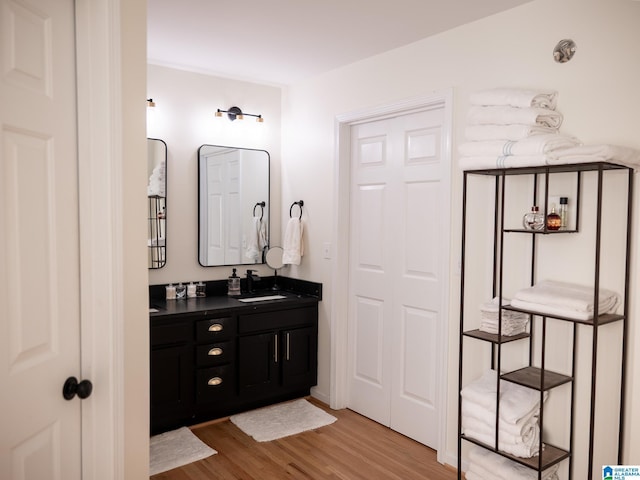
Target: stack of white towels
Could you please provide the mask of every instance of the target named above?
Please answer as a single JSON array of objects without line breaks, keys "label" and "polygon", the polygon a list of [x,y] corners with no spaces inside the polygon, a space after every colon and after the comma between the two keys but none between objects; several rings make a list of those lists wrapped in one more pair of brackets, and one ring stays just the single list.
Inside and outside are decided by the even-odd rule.
[{"label": "stack of white towels", "polygon": [[[498,334],[498,323],[500,306],[499,297],[495,297],[494,299],[481,305],[480,310],[480,319],[481,321],[479,329],[481,331],[493,334]],[[506,310],[502,310],[501,317],[502,323],[501,334],[507,336],[514,336],[525,332],[529,317],[527,314]],[[510,300],[504,297],[502,301],[502,306],[506,306],[510,304]]]},{"label": "stack of white towels", "polygon": [[[479,448],[475,448],[469,452],[469,467],[465,474],[466,480],[538,480],[538,472],[487,450]],[[542,472],[541,480],[558,480],[558,470],[559,466],[557,464]]]},{"label": "stack of white towels", "polygon": [[149,178],[148,187],[148,196],[166,197],[166,162],[162,161],[155,166]]},{"label": "stack of white towels", "polygon": [[562,114],[556,110],[557,100],[557,92],[552,90],[533,90],[509,88],[494,88],[473,93],[470,97],[471,106],[468,113],[465,134],[466,141],[458,146],[460,167],[464,170],[523,167],[575,163],[597,162],[601,161],[621,164],[637,168],[640,164],[640,152],[634,149],[611,145],[600,145],[584,146],[581,141],[572,136],[560,134],[559,129],[563,120]]},{"label": "stack of white towels", "polygon": [[[544,280],[530,287],[517,291],[511,303],[513,307],[548,315],[565,317],[577,320],[592,320],[595,308],[594,298],[595,288],[571,283],[548,280]],[[620,297],[616,292],[600,288],[598,295],[598,314],[602,314],[614,312],[620,303]]]},{"label": "stack of white towels", "polygon": [[[538,422],[540,407],[540,392],[509,382],[501,380],[500,385],[498,436],[498,449],[507,453],[524,458],[528,458],[538,455],[540,442],[540,430]],[[495,448],[495,443],[497,378],[495,370],[489,370],[479,378],[464,387],[461,392],[462,398],[462,429],[465,436],[470,437]],[[544,392],[545,400],[548,394]]]}]

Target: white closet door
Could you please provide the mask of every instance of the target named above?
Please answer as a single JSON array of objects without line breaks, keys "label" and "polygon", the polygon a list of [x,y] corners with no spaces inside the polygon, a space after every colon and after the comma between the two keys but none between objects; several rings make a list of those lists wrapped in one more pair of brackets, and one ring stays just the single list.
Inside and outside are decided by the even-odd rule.
[{"label": "white closet door", "polygon": [[16,480],[35,479],[81,479],[81,402],[77,397],[70,401],[63,399],[62,390],[66,377],[80,375],[80,292],[79,275],[78,182],[74,5],[73,0],[0,0],[0,63],[2,70],[0,81],[0,259],[0,423],[0,478]]},{"label": "white closet door", "polygon": [[436,108],[426,111],[352,126],[351,211],[349,310],[350,376],[350,408],[429,446],[437,447],[439,408],[435,389],[441,370],[438,340],[444,321],[442,315],[448,258],[443,258],[443,241],[448,241],[448,228],[443,228],[443,212],[447,213],[449,185],[442,185],[443,178],[448,179],[442,159],[444,108]]}]

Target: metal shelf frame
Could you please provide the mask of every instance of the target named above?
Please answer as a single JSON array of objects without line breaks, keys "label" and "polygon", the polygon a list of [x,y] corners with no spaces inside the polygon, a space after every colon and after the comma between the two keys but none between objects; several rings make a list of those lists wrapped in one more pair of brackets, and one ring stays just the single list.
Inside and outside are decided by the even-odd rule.
[{"label": "metal shelf frame", "polygon": [[[461,259],[458,409],[458,479],[462,479],[462,446],[463,440],[485,448],[537,471],[540,480],[544,469],[568,459],[569,480],[573,480],[575,410],[576,346],[579,328],[589,328],[592,332],[591,359],[591,392],[589,417],[588,480],[593,480],[594,435],[597,378],[598,332],[600,326],[622,322],[621,385],[617,450],[618,464],[623,464],[623,449],[626,385],[626,361],[628,345],[628,311],[632,207],[633,199],[633,168],[604,162],[505,169],[468,170],[463,172],[462,224]],[[536,239],[541,235],[580,233],[580,199],[583,172],[597,172],[597,206],[595,216],[595,238],[594,309],[593,320],[578,320],[505,306],[499,301],[498,334],[494,335],[477,330],[465,330],[465,276],[469,177],[475,175],[495,177],[493,241],[493,275],[492,296],[502,299],[504,271],[503,266],[505,235],[522,234],[531,235],[531,285],[535,285],[536,265]],[[491,343],[491,367],[500,373],[502,362],[502,344],[529,340],[529,365],[519,370],[496,376],[496,436],[494,445],[487,445],[462,434],[462,396],[464,366],[463,357],[465,339]],[[504,221],[506,181],[512,175],[533,175],[533,200],[535,205],[540,183],[544,182],[544,214],[546,219],[549,190],[549,177],[555,173],[576,172],[576,211],[575,228],[561,231],[534,231],[505,228]],[[628,176],[627,197],[626,248],[624,264],[624,298],[622,314],[598,314],[598,301],[600,276],[603,192],[603,176],[609,170],[626,170]],[[541,432],[539,450],[542,454],[528,459],[520,458],[498,450],[498,422],[500,411],[500,380],[508,381],[540,391],[540,407],[539,422]],[[544,418],[543,398],[546,391],[570,383],[569,448],[565,449],[550,445],[543,441],[542,433]],[[572,322],[572,349],[571,374],[567,375],[546,370],[545,366],[547,325],[549,321]],[[502,309],[530,314],[530,333],[509,337],[502,335]],[[533,321],[541,321],[540,356],[540,366],[534,366]]]}]

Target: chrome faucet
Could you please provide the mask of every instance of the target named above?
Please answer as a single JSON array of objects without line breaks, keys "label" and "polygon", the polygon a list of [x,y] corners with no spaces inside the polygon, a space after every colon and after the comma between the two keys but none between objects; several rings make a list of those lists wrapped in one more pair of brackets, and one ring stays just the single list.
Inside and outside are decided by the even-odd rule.
[{"label": "chrome faucet", "polygon": [[249,269],[246,273],[247,287],[247,292],[252,294],[253,290],[253,283],[260,280],[260,277],[256,274],[257,270],[253,270]]}]

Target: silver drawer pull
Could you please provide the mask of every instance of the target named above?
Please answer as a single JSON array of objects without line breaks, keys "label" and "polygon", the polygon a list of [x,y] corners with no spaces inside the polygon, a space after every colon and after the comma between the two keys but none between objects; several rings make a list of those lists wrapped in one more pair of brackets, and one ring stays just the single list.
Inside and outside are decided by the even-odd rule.
[{"label": "silver drawer pull", "polygon": [[209,332],[219,332],[223,330],[223,325],[218,323],[217,323],[210,325],[208,329]]},{"label": "silver drawer pull", "polygon": [[211,386],[217,386],[221,384],[222,383],[222,379],[219,377],[214,377],[208,380],[208,385]]},{"label": "silver drawer pull", "polygon": [[290,334],[291,333],[287,332],[286,337],[286,360],[289,361],[290,359]]},{"label": "silver drawer pull", "polygon": [[223,349],[221,348],[216,347],[209,350],[208,353],[209,356],[218,356],[223,354]]},{"label": "silver drawer pull", "polygon": [[278,333],[274,334],[274,363],[278,364],[278,355],[279,357],[278,350]]}]

